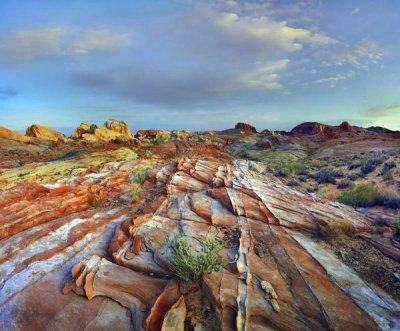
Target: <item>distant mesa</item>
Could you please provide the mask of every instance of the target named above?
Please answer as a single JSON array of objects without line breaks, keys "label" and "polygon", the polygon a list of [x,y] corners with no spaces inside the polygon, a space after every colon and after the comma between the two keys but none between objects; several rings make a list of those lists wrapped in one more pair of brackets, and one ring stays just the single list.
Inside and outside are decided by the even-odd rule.
[{"label": "distant mesa", "polygon": [[101,127],[97,127],[97,125],[86,122],[81,123],[77,129],[72,133],[71,137],[77,139],[81,139],[92,142],[99,142],[97,141],[110,142],[114,141],[117,142],[126,142],[134,140],[134,137],[130,130],[125,122],[112,119],[108,119]]},{"label": "distant mesa", "polygon": [[35,124],[33,125],[32,125],[26,129],[26,136],[29,137],[37,138],[45,140],[58,141],[66,142],[69,140],[68,139],[65,135],[61,133],[51,129],[45,126]]},{"label": "distant mesa", "polygon": [[257,131],[255,127],[249,124],[240,122],[235,125],[235,129],[246,132],[247,133],[257,133]]}]

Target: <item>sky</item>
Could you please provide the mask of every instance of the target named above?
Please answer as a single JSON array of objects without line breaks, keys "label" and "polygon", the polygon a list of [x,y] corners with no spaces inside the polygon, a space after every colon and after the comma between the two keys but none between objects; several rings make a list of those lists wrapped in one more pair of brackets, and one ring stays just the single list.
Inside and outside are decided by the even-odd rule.
[{"label": "sky", "polygon": [[63,1],[41,0],[0,0],[0,125],[21,131],[31,124],[43,124],[68,134],[83,121],[101,124],[109,118],[124,120],[133,131],[147,128],[203,130],[232,128],[236,122],[249,122],[258,129],[288,130],[300,122],[311,121],[335,124],[345,121],[362,126],[383,126],[400,131],[400,1],[396,0],[291,0],[240,1],[236,0],[118,0],[73,0]]}]

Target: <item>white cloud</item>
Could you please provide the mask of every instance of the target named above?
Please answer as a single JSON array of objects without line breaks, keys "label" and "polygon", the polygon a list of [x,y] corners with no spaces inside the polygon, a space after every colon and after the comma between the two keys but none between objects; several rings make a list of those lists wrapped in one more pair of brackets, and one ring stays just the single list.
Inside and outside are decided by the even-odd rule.
[{"label": "white cloud", "polygon": [[117,34],[107,29],[88,29],[90,30],[83,31],[83,33],[73,41],[71,51],[72,53],[85,54],[93,51],[114,49],[126,46],[129,46],[130,42],[128,35],[124,34]]},{"label": "white cloud", "polygon": [[8,63],[18,63],[29,62],[41,58],[50,54],[56,54],[61,51],[60,42],[61,40],[67,33],[65,29],[61,27],[45,27],[45,28],[29,30],[18,30],[7,35],[0,37],[0,61]]},{"label": "white cloud", "polygon": [[277,21],[265,16],[240,16],[236,13],[226,13],[218,15],[215,19],[215,24],[221,28],[226,33],[242,39],[252,39],[269,46],[269,48],[284,52],[293,52],[301,49],[306,45],[331,45],[336,43],[336,40],[322,33],[318,33],[304,28],[296,28],[289,26],[286,21]]},{"label": "white cloud", "polygon": [[340,73],[330,76],[318,79],[318,80],[314,81],[319,84],[328,84],[332,87],[334,87],[335,86],[337,82],[341,81],[354,77],[355,75],[354,71],[350,71],[346,73]]},{"label": "white cloud", "polygon": [[331,50],[326,56],[326,60],[322,63],[327,66],[342,66],[349,65],[357,69],[362,70],[368,70],[370,64],[377,64],[381,60],[384,55],[384,51],[375,42],[364,39],[351,47],[342,45],[341,49],[335,50]]},{"label": "white cloud", "polygon": [[351,15],[356,15],[360,12],[360,8],[357,7],[355,8],[351,11]]},{"label": "white cloud", "polygon": [[282,90],[283,86],[277,81],[278,77],[277,72],[286,68],[290,61],[287,59],[283,59],[278,61],[263,64],[248,72],[239,76],[238,82],[246,87],[254,88],[258,88],[266,90]]},{"label": "white cloud", "polygon": [[22,29],[11,32],[0,37],[0,62],[12,65],[23,64],[55,56],[70,56],[80,54],[87,54],[91,52],[98,51],[112,50],[129,45],[129,37],[125,34],[119,34],[106,29],[74,29],[63,26],[53,26],[51,27],[44,27],[32,29]]}]

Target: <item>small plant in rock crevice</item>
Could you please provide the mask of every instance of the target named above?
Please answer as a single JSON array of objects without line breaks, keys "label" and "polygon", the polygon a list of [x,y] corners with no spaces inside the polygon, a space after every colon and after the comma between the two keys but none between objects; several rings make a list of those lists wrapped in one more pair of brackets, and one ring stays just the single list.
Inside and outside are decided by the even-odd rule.
[{"label": "small plant in rock crevice", "polygon": [[333,220],[326,229],[322,230],[322,235],[325,240],[329,242],[332,242],[343,236],[347,236],[351,234],[353,227],[351,221],[347,220]]},{"label": "small plant in rock crevice", "polygon": [[207,239],[203,244],[201,251],[194,252],[192,247],[188,243],[186,237],[182,235],[177,235],[167,243],[168,258],[171,265],[172,272],[184,281],[198,281],[206,274],[221,271],[225,264],[219,259],[218,254],[225,246],[225,243],[217,239]]},{"label": "small plant in rock crevice", "polygon": [[142,188],[140,184],[138,183],[132,183],[131,186],[131,199],[133,203],[139,202],[142,196]]}]

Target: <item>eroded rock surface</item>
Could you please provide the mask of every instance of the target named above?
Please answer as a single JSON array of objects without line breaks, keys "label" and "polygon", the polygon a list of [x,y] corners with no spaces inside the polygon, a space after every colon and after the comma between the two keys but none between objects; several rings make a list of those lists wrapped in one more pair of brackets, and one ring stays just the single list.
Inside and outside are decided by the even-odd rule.
[{"label": "eroded rock surface", "polygon": [[31,126],[26,129],[26,136],[28,137],[32,137],[41,139],[45,140],[60,141],[64,142],[68,141],[68,139],[65,135],[61,133],[51,129],[45,126],[36,124]]},{"label": "eroded rock surface", "polygon": [[[155,162],[109,158],[107,162],[52,183],[41,184],[23,181],[17,186],[5,185],[0,197],[0,231],[2,238],[0,245],[0,327],[5,330],[71,329],[156,330],[182,330],[191,327],[208,329],[210,325],[221,330],[392,330],[399,327],[399,305],[391,296],[397,296],[389,287],[385,292],[375,284],[370,283],[337,256],[332,248],[318,238],[319,234],[341,222],[352,225],[350,231],[354,237],[389,260],[397,248],[388,243],[374,245],[374,227],[370,219],[351,208],[313,195],[300,193],[287,187],[277,178],[264,172],[262,164],[250,169],[247,161],[223,162],[217,159]],[[202,306],[209,305],[208,313],[194,306],[193,290],[182,290],[182,285],[173,274],[165,238],[184,233],[194,250],[200,249],[206,238],[217,237],[226,240],[226,246],[220,256],[227,265],[223,270],[206,276],[201,283]],[[129,201],[131,170],[140,165],[152,168],[142,189],[144,193],[139,203],[133,204]],[[399,270],[399,263],[393,260],[393,268]]]}]

